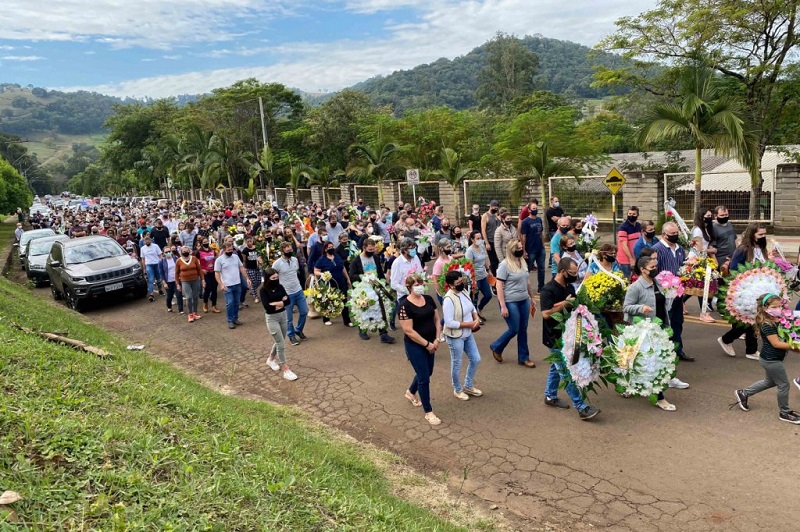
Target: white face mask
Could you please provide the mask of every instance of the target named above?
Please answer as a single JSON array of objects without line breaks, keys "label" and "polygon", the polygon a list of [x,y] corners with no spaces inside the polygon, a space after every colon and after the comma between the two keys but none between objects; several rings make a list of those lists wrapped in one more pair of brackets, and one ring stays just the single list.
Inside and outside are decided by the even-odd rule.
[{"label": "white face mask", "polygon": [[425,286],[423,285],[416,285],[412,287],[414,294],[419,295],[424,295],[425,293]]}]

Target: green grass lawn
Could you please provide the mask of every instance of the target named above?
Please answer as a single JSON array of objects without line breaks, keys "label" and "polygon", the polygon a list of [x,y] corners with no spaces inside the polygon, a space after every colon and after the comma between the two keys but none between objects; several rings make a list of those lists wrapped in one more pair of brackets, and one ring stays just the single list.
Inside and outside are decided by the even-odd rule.
[{"label": "green grass lawn", "polygon": [[[32,529],[174,530],[453,530],[457,527],[391,494],[389,483],[379,469],[353,445],[343,443],[326,429],[314,427],[296,410],[220,395],[142,352],[126,352],[122,341],[64,308],[43,303],[28,290],[5,279],[0,279],[0,491],[16,490],[24,499],[0,510],[0,530],[8,520]],[[113,353],[108,359],[63,347],[16,330],[12,321],[36,330],[60,332]],[[1,224],[0,240],[6,247],[14,224]]]}]

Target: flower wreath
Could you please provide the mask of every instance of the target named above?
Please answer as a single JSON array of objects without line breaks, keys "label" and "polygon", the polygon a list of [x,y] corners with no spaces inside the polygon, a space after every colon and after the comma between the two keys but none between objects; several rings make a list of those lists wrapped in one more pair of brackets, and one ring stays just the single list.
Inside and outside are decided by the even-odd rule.
[{"label": "flower wreath", "polygon": [[675,344],[670,340],[671,330],[663,327],[661,320],[637,317],[632,325],[618,327],[619,333],[612,344],[605,348],[603,368],[607,380],[615,384],[615,388],[618,393],[648,397],[651,402],[656,402],[658,394],[668,387],[668,383],[675,373],[676,365]]},{"label": "flower wreath", "polygon": [[740,266],[735,270],[726,286],[721,287],[718,295],[719,301],[718,308],[723,317],[731,323],[736,324],[754,325],[757,311],[757,299],[767,293],[773,293],[779,295],[783,298],[787,298],[787,287],[783,274],[778,266],[771,262],[760,264],[747,263]]},{"label": "flower wreath", "polygon": [[396,296],[384,279],[378,279],[375,275],[365,274],[361,280],[353,284],[347,303],[350,313],[351,320],[360,330],[370,332],[377,332],[388,328]]},{"label": "flower wreath", "polygon": [[329,319],[337,317],[342,313],[345,303],[345,294],[331,284],[332,277],[330,272],[324,272],[321,276],[312,283],[313,287],[309,289],[309,295],[311,296],[314,307],[322,316]]},{"label": "flower wreath", "polygon": [[440,294],[445,294],[450,287],[446,284],[446,274],[452,271],[458,271],[469,278],[470,288],[473,292],[477,287],[477,282],[473,262],[463,257],[458,259],[454,259],[445,264],[440,275],[437,278],[438,289]]},{"label": "flower wreath", "polygon": [[585,398],[587,391],[594,391],[594,383],[601,378],[600,368],[603,349],[603,340],[599,324],[594,316],[585,305],[579,305],[570,313],[563,312],[553,316],[558,320],[563,320],[562,325],[563,332],[560,342],[561,348],[548,359],[552,362],[556,362],[563,365],[566,370],[563,375],[568,378],[561,381],[565,387],[568,381],[574,382]]}]

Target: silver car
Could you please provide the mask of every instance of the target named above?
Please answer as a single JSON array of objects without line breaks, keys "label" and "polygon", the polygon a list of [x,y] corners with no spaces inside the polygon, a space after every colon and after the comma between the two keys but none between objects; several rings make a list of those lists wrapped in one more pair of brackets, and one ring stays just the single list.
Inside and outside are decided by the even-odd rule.
[{"label": "silver car", "polygon": [[23,263],[23,268],[27,273],[27,278],[31,281],[38,287],[50,281],[45,268],[47,259],[54,242],[61,241],[67,241],[70,239],[65,235],[56,235],[32,240],[28,245]]},{"label": "silver car", "polygon": [[29,243],[33,240],[53,236],[57,234],[51,229],[37,229],[23,232],[18,245],[18,253],[20,265],[24,267],[24,259]]}]

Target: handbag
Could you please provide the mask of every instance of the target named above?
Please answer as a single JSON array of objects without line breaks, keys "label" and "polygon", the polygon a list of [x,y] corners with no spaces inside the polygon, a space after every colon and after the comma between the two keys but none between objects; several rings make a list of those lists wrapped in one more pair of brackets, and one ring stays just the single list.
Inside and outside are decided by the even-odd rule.
[{"label": "handbag", "polygon": [[[314,306],[313,299],[310,295],[306,296],[306,300],[308,308],[308,312],[307,317],[310,319],[316,319],[321,317],[321,315]],[[307,284],[307,288],[316,288],[316,279],[313,275],[309,277]]]}]

